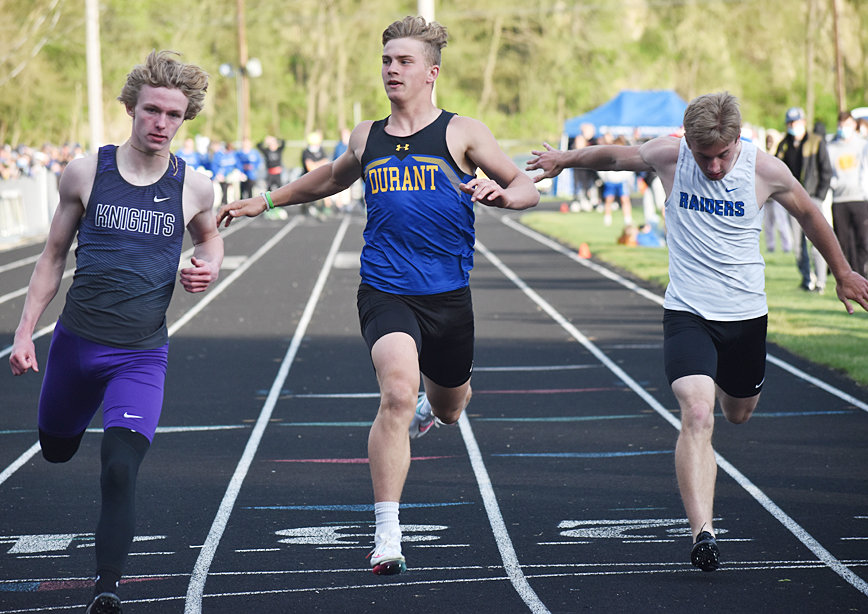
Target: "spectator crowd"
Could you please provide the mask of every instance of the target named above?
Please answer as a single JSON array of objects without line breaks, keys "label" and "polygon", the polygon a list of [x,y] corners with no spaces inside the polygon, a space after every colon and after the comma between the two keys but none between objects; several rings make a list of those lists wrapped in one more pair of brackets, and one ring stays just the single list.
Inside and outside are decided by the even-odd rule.
[{"label": "spectator crowd", "polygon": [[[212,180],[215,188],[215,205],[225,204],[237,199],[250,197],[261,190],[272,190],[289,181],[296,175],[307,171],[311,141],[322,140],[321,132],[315,131],[308,135],[308,148],[303,151],[298,167],[284,166],[285,140],[267,134],[257,145],[246,139],[239,144],[209,139],[201,135],[184,139],[182,146],[174,153],[192,169],[205,174]],[[52,172],[58,179],[70,160],[86,155],[82,145],[68,143],[63,145],[45,144],[39,149],[26,145],[12,146],[6,143],[0,150],[0,181],[39,176],[42,172]],[[354,202],[359,202],[359,195],[352,201],[347,193],[341,198],[329,199],[306,208],[310,213],[322,217],[324,212],[346,209]],[[324,161],[334,159],[345,149],[348,131],[344,130],[337,141],[333,155],[327,157],[325,150],[320,147],[319,155]]]},{"label": "spectator crowd", "polygon": [[[293,175],[310,171],[314,164],[337,158],[346,146],[347,134],[344,130],[331,157],[321,148],[322,134],[318,130],[310,133],[298,167],[284,167],[284,140],[268,134],[255,146],[249,139],[236,144],[199,136],[186,138],[175,154],[191,168],[210,177],[215,187],[215,205],[250,197],[261,189],[271,190],[291,180]],[[820,121],[807,133],[819,136],[825,144],[821,155],[832,156],[823,166],[832,170],[822,187],[827,196],[816,198],[831,223],[854,269],[865,275],[868,261],[868,117],[855,111],[841,113],[838,129],[829,135]],[[576,211],[602,211],[605,225],[612,224],[612,211],[621,209],[626,237],[633,229],[648,228],[664,243],[663,196],[659,180],[653,174],[603,173],[576,168],[573,177],[571,210]],[[32,177],[47,171],[59,177],[69,162],[85,154],[81,144],[68,143],[61,145],[45,144],[41,147],[3,145],[0,149],[0,181]],[[767,250],[773,252],[779,239],[781,251],[793,251],[804,261],[804,252],[815,258],[809,247],[800,245],[792,230],[793,222],[776,202],[765,203],[765,235]],[[742,138],[756,142],[765,150],[781,156],[780,147],[793,138],[785,132],[745,124]],[[586,125],[570,145],[571,149],[596,144],[638,144],[642,139],[638,133],[630,138],[597,132],[593,125]],[[348,193],[304,207],[307,212],[320,217],[362,201],[357,189],[352,197]],[[804,274],[803,286],[807,289],[823,292],[823,263],[811,262],[815,271]],[[634,226],[629,195],[637,193],[642,195],[644,224]],[[793,124],[787,117],[785,129],[792,134]],[[800,270],[807,271],[808,265],[801,261]],[[793,108],[789,112],[805,114],[801,109]]]},{"label": "spectator crowd", "polygon": [[[868,275],[868,107],[839,113],[836,129],[829,134],[821,121],[808,127],[806,111],[798,107],[788,109],[780,130],[743,124],[742,140],[755,142],[760,148],[782,159],[806,189],[833,228],[850,266],[862,275]],[[654,174],[573,169],[572,203],[563,205],[562,210],[603,212],[603,224],[609,226],[613,224],[612,211],[620,209],[624,230],[617,242],[627,245],[642,245],[643,235],[656,240],[644,245],[661,245],[665,242],[664,197],[660,181]],[[770,200],[763,205],[766,251],[774,252],[779,242],[781,251],[794,253],[802,277],[801,286],[806,291],[824,293],[827,265],[804,237],[798,224],[780,204]],[[639,145],[644,140],[638,132],[630,137],[600,132],[593,124],[583,124],[579,135],[569,143],[569,149],[579,149],[591,145]],[[634,224],[630,195],[641,194],[645,224]]]}]

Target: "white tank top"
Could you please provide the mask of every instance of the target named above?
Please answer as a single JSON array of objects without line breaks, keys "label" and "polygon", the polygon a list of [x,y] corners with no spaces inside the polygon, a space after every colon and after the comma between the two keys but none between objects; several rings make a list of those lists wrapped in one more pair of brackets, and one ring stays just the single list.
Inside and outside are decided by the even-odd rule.
[{"label": "white tank top", "polygon": [[764,288],[764,261],[760,253],[759,241],[762,219],[761,211],[756,201],[755,168],[757,150],[754,144],[742,140],[740,154],[732,169],[719,181],[708,180],[695,162],[686,140],[682,138],[672,190],[666,202],[666,219],[670,282],[665,293],[664,308],[694,313],[710,321],[732,321],[752,319],[767,314],[767,306]]}]

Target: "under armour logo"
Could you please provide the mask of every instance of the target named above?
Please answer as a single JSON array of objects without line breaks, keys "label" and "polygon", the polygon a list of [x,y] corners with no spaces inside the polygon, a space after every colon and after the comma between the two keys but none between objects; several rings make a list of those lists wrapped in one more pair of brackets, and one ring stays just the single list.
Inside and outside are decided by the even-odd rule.
[{"label": "under armour logo", "polygon": [[396,145],[396,151],[401,151],[403,147],[404,152],[409,150],[409,144],[405,144],[403,145],[400,144]]}]

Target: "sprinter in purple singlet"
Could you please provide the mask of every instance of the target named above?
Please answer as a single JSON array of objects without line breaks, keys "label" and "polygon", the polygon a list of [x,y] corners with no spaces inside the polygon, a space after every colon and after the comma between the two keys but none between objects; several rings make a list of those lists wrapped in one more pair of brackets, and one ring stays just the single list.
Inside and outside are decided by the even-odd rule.
[{"label": "sprinter in purple singlet", "polygon": [[185,227],[195,246],[190,265],[180,271],[180,282],[187,292],[203,292],[217,278],[223,255],[223,244],[213,217],[214,195],[209,178],[187,169],[184,161],[169,153],[172,140],[184,120],[195,118],[203,106],[209,76],[196,65],[180,63],[171,52],[151,52],[145,64],[133,68],[119,97],[132,120],[131,134],[125,144],[100,147],[98,154],[72,161],[63,173],[59,187],[60,199],[43,252],[35,267],[9,361],[15,376],[39,369],[32,336],[40,317],[58,290],[69,249],[77,234],[76,271],[52,339],[44,375],[38,413],[39,438],[44,459],[57,463],[68,461],[77,450],[88,425],[102,404],[101,511],[96,531],[96,581],[87,614],[114,614],[122,611],[117,589],[135,531],[134,502],[138,468],[153,438],[161,411],[168,350],[166,312],[174,289]]}]

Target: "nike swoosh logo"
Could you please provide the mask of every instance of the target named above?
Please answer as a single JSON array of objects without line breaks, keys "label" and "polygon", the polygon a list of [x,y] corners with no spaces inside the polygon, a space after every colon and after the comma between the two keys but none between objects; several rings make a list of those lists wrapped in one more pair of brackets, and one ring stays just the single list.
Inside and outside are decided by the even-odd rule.
[{"label": "nike swoosh logo", "polygon": [[155,195],[153,201],[156,203],[162,202],[167,200],[171,197],[166,197],[160,198],[156,196]]},{"label": "nike swoosh logo", "polygon": [[738,189],[740,188],[738,187],[733,187],[735,188],[725,189],[726,194],[727,193],[729,193]]},{"label": "nike swoosh logo", "polygon": [[765,377],[759,384],[755,385],[755,389],[758,389],[763,385]]},{"label": "nike swoosh logo", "polygon": [[129,412],[124,412],[123,417],[129,419],[141,419],[144,417],[137,415],[127,413]]}]

